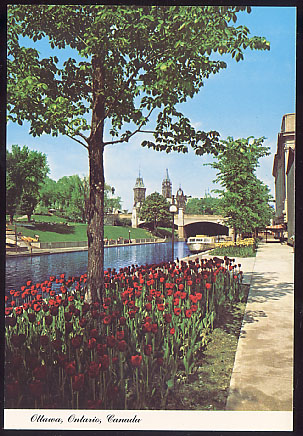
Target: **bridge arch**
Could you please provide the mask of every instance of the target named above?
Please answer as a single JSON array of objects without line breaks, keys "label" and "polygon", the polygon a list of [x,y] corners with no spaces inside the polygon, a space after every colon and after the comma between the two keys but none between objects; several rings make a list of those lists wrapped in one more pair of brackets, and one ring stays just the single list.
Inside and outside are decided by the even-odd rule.
[{"label": "bridge arch", "polygon": [[229,235],[229,227],[223,225],[216,222],[206,221],[196,221],[198,222],[193,222],[185,225],[184,228],[184,237],[187,238],[191,236],[196,236],[197,234],[214,236],[217,235]]}]

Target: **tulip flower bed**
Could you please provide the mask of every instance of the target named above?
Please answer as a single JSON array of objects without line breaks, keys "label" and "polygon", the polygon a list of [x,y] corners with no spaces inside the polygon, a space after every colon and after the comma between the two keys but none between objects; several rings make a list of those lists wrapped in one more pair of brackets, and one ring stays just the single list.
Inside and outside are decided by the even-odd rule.
[{"label": "tulip flower bed", "polygon": [[242,239],[235,242],[229,241],[225,242],[217,243],[215,248],[211,251],[211,255],[221,256],[236,257],[252,257],[256,255],[256,240],[253,238],[245,238],[247,239]]},{"label": "tulip flower bed", "polygon": [[19,290],[11,290],[6,299],[5,317],[6,335],[5,399],[7,408],[119,409],[142,409],[152,407],[164,408],[170,391],[174,389],[177,371],[183,371],[186,377],[194,370],[196,353],[204,349],[208,341],[208,337],[226,304],[230,305],[243,298],[241,287],[242,277],[239,265],[234,265],[234,260],[214,258],[191,261],[127,267],[117,271],[109,269],[104,273],[105,283],[103,302],[88,303],[87,298],[87,276],[65,278],[63,274],[59,278],[51,277],[43,283],[33,284],[29,282]]}]

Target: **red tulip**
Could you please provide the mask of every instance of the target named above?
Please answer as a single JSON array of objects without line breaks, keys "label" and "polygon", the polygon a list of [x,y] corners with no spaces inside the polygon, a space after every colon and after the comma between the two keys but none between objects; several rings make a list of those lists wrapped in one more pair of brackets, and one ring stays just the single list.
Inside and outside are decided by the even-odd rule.
[{"label": "red tulip", "polygon": [[44,393],[45,389],[45,384],[39,380],[33,380],[29,385],[29,390],[31,394],[35,397],[39,397]]},{"label": "red tulip", "polygon": [[138,355],[133,355],[135,356],[131,356],[131,365],[136,368],[140,367],[142,360],[142,356]]},{"label": "red tulip", "polygon": [[78,374],[73,376],[72,387],[73,390],[75,391],[79,391],[83,388],[84,382],[84,374]]},{"label": "red tulip", "polygon": [[185,314],[186,318],[190,318],[192,314],[192,310],[190,309],[189,309],[185,311]]},{"label": "red tulip", "polygon": [[100,359],[101,366],[101,370],[104,371],[108,369],[110,363],[109,356],[105,354],[106,355],[101,356]]},{"label": "red tulip", "polygon": [[87,324],[88,323],[87,319],[83,318],[82,317],[79,321],[79,323],[80,327],[84,328]]},{"label": "red tulip", "polygon": [[23,313],[23,308],[21,307],[16,307],[15,310],[16,315],[19,316]]},{"label": "red tulip", "polygon": [[98,377],[101,365],[102,364],[95,363],[97,362],[91,361],[88,370],[88,374],[90,378],[94,378]]},{"label": "red tulip", "polygon": [[154,322],[151,326],[151,330],[153,333],[157,333],[158,329],[158,325],[155,323]]},{"label": "red tulip", "polygon": [[108,336],[107,339],[107,343],[108,347],[113,348],[115,346],[116,342],[116,340],[114,336]]},{"label": "red tulip", "polygon": [[103,320],[103,322],[105,325],[109,325],[111,321],[111,317],[110,315],[106,315]]},{"label": "red tulip", "polygon": [[123,330],[119,331],[118,332],[117,330],[116,335],[117,340],[121,340],[120,341],[124,339],[124,336],[125,334]]},{"label": "red tulip", "polygon": [[126,350],[127,346],[127,344],[125,340],[122,340],[118,342],[117,347],[118,351],[123,352]]},{"label": "red tulip", "polygon": [[83,336],[79,335],[77,335],[73,337],[71,341],[71,346],[72,344],[73,348],[79,348],[81,346],[83,338]]},{"label": "red tulip", "polygon": [[76,374],[75,362],[67,362],[65,365],[65,370],[67,375],[72,376]]},{"label": "red tulip", "polygon": [[170,323],[172,320],[172,315],[169,313],[168,313],[164,315],[164,318],[166,323]]},{"label": "red tulip", "polygon": [[148,356],[151,356],[152,350],[152,345],[148,344],[149,345],[145,345],[144,348],[144,354]]},{"label": "red tulip", "polygon": [[181,308],[177,307],[179,308],[174,308],[174,314],[177,316],[179,316],[181,312]]}]

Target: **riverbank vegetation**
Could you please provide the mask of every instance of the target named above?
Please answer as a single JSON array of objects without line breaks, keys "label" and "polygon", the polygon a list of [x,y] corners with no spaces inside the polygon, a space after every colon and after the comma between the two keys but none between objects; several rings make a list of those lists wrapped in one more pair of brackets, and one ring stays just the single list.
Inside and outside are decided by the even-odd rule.
[{"label": "riverbank vegetation", "polygon": [[256,256],[257,244],[257,240],[253,238],[246,238],[246,239],[235,241],[237,242],[228,241],[220,243],[217,243],[215,248],[210,252],[210,255],[221,256],[227,256],[232,258],[235,257],[252,257]]},{"label": "riverbank vegetation", "polygon": [[[6,331],[6,408],[123,409],[168,409],[175,406],[182,390],[187,389],[187,395],[182,400],[190,400],[188,385],[203,369],[209,344],[214,344],[217,329],[229,329],[227,313],[236,305],[244,302],[246,296],[242,283],[242,271],[229,259],[215,258],[137,267],[127,267],[117,271],[108,269],[104,274],[105,292],[103,303],[87,302],[87,274],[77,277],[50,277],[42,283],[27,282],[20,290],[12,290],[6,297],[5,319]],[[211,404],[209,408],[223,407],[223,403]],[[220,385],[216,367],[216,387]],[[180,400],[178,408],[185,404]],[[197,396],[197,386],[193,384]],[[202,389],[200,396],[206,394]]]}]

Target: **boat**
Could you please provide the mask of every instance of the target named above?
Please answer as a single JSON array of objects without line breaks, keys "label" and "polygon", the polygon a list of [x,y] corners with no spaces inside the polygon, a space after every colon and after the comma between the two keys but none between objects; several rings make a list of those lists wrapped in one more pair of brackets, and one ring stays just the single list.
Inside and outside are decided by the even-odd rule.
[{"label": "boat", "polygon": [[191,252],[195,253],[204,251],[215,248],[216,243],[220,242],[221,238],[220,236],[219,236],[197,235],[193,237],[189,237],[187,240],[187,244],[190,251]]}]

